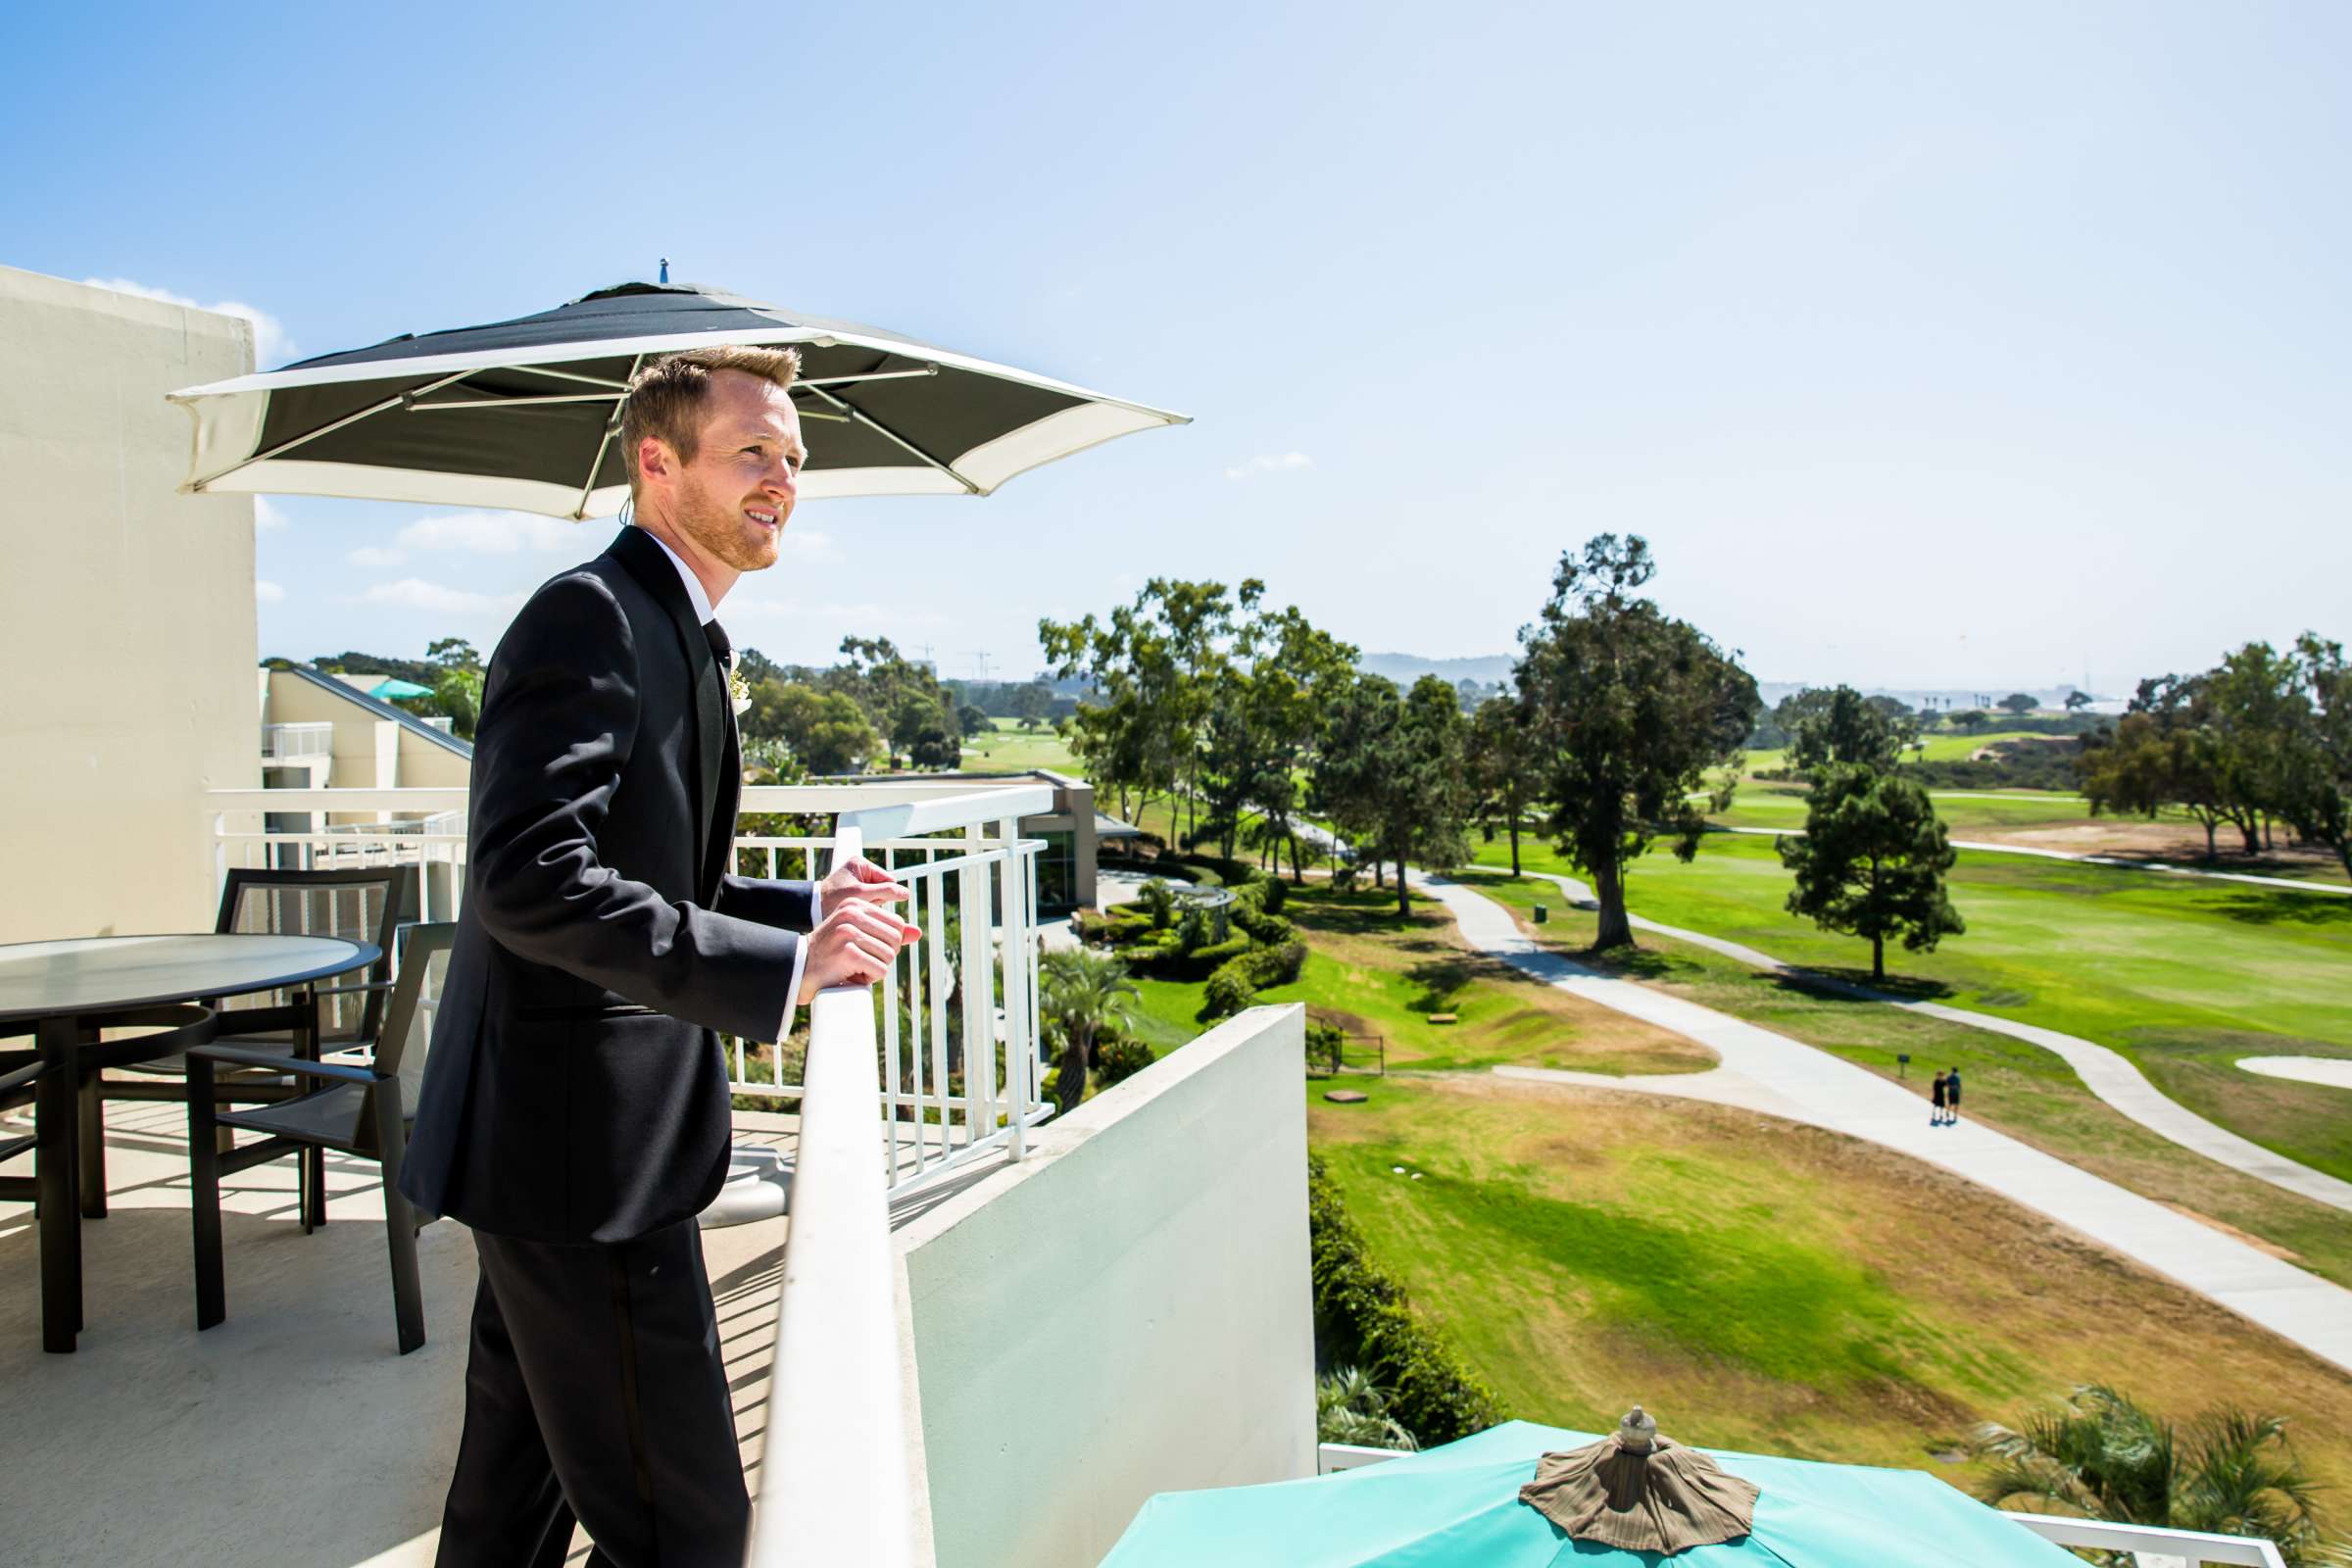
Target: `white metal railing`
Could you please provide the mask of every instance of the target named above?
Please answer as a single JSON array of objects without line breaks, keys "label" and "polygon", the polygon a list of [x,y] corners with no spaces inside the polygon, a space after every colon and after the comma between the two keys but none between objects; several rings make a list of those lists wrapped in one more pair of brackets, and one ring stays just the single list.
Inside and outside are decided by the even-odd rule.
[{"label": "white metal railing", "polygon": [[[872,785],[762,786],[744,791],[743,812],[857,816],[866,855],[910,887],[906,918],[923,931],[879,987],[881,1080],[876,1093],[887,1113],[890,1186],[927,1180],[1004,1150],[1017,1153],[1030,1129],[1053,1112],[1043,1096],[1035,958],[1037,865],[1043,842],[1018,837],[1018,818],[1052,810],[1052,787],[1035,783],[975,788],[971,781],[934,780],[902,784],[880,778]],[[466,884],[466,790],[457,788],[321,789],[212,791],[212,837],[217,876],[235,866],[326,869],[407,864],[419,867],[419,919],[456,919]],[[779,1043],[729,1042],[733,1092],[774,1102],[781,1110],[805,1096],[804,1074],[788,1071],[788,1053]],[[811,875],[835,837],[744,834],[736,839],[738,864],[757,875]]]},{"label": "white metal railing", "polygon": [[[2174,1528],[2124,1524],[2071,1517],[2011,1513],[2009,1519],[2057,1545],[2132,1553],[2141,1568],[2285,1568],[2278,1547],[2268,1539],[2219,1535]],[[1326,1474],[1410,1456],[1406,1451],[1326,1442],[1318,1446],[1318,1473]]]},{"label": "white metal railing", "polygon": [[[902,1568],[925,1557],[912,1498],[925,1485],[908,1449],[888,1204],[890,1185],[923,1176],[930,1141],[919,1073],[929,1044],[942,1138],[930,1170],[943,1170],[996,1149],[1021,1158],[1027,1128],[1048,1113],[1037,1089],[1033,844],[1017,839],[1017,817],[1050,809],[1052,790],[1044,786],[977,793],[844,813],[832,838],[832,864],[864,853],[916,891],[906,914],[908,924],[932,923],[896,959],[879,987],[831,987],[813,1000],[768,1403],[767,1443],[748,1565],[844,1563]],[[947,991],[953,972],[963,1009],[965,1094],[948,1095]],[[899,977],[904,969],[911,1081],[901,1081]],[[995,1087],[995,1043],[1001,1032],[1006,1075],[1001,1102]],[[878,1119],[892,1156],[878,1168],[871,1152]],[[959,941],[951,960],[946,916],[953,896]],[[910,1111],[916,1154],[911,1172],[904,1152]],[[1002,916],[1002,938],[991,941],[992,916]]]},{"label": "white metal railing", "polygon": [[270,760],[322,757],[331,755],[334,725],[326,720],[269,724],[263,725],[262,756]]}]

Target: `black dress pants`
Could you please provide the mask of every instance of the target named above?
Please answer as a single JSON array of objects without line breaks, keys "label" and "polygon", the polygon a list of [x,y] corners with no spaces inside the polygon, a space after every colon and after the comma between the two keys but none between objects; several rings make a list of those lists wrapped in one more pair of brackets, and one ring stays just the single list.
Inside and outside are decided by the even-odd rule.
[{"label": "black dress pants", "polygon": [[597,1545],[588,1562],[612,1568],[741,1568],[750,1515],[716,1321],[696,1223],[692,1219],[612,1247],[554,1245],[474,1233],[481,1277],[473,1314],[464,1428],[436,1562],[446,1568],[562,1568],[576,1518]]}]

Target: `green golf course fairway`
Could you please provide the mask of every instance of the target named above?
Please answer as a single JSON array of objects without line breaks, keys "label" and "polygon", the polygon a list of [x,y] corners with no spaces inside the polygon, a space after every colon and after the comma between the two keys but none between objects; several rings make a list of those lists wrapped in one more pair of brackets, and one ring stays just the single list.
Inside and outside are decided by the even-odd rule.
[{"label": "green golf course fairway", "polygon": [[1309,1137],[1381,1263],[1405,1286],[1415,1309],[1499,1396],[1508,1414],[1599,1431],[1638,1400],[1683,1441],[1809,1457],[1927,1468],[1965,1488],[1977,1463],[1957,1461],[1975,1421],[2007,1420],[2083,1381],[2113,1382],[2178,1419],[2224,1401],[2289,1415],[2303,1458],[2327,1481],[2352,1480],[2352,1380],[2214,1305],[1957,1178],[1886,1150],[1734,1107],[1452,1075],[1349,1082],[1370,1092],[1367,1104],[1331,1105],[1308,1086]]},{"label": "green golf course fairway", "polygon": [[[1948,889],[1969,929],[1929,955],[1888,949],[1889,981],[1909,993],[2075,1034],[2125,1053],[2165,1092],[2217,1123],[2318,1169],[2352,1180],[2352,1092],[2249,1074],[2233,1064],[2240,1055],[2304,1054],[2352,1057],[2352,900],[2338,895],[2154,876],[2140,871],[1962,851]],[[1788,962],[1867,980],[1869,947],[1785,912],[1790,878],[1768,838],[1709,836],[1690,865],[1654,852],[1634,866],[1628,884],[1632,911],[1660,922],[1745,944]],[[1482,846],[1479,863],[1507,865],[1507,847]],[[1548,849],[1529,868],[1569,871]]]}]

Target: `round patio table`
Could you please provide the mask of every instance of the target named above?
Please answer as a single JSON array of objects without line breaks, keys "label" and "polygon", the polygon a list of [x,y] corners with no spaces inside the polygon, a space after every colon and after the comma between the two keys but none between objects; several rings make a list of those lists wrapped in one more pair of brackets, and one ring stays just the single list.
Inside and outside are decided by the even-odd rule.
[{"label": "round patio table", "polygon": [[81,1323],[77,1103],[78,1079],[99,1048],[76,1048],[85,1031],[111,1023],[174,1025],[155,1034],[105,1044],[102,1065],[121,1065],[169,1055],[211,1037],[215,1021],[209,1007],[191,1004],[232,996],[296,987],[365,968],[382,956],[373,944],[330,937],[267,934],[191,934],[86,938],[0,946],[0,1026],[34,1026],[42,1070],[36,1086],[35,1128],[45,1350],[72,1351]]}]

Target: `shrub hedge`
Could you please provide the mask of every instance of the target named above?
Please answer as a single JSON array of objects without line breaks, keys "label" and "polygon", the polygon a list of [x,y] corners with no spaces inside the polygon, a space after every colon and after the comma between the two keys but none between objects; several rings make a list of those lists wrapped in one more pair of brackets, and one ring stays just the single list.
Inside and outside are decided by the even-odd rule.
[{"label": "shrub hedge", "polygon": [[1353,1364],[1391,1391],[1390,1411],[1424,1447],[1453,1441],[1499,1423],[1504,1417],[1496,1396],[1461,1364],[1443,1340],[1414,1317],[1403,1288],[1374,1261],[1319,1157],[1309,1156],[1308,1173],[1311,1270],[1318,1366]]},{"label": "shrub hedge", "polygon": [[1116,1035],[1096,1042],[1094,1066],[1096,1081],[1101,1088],[1106,1089],[1151,1065],[1156,1058],[1151,1047],[1140,1041],[1123,1036]]}]

